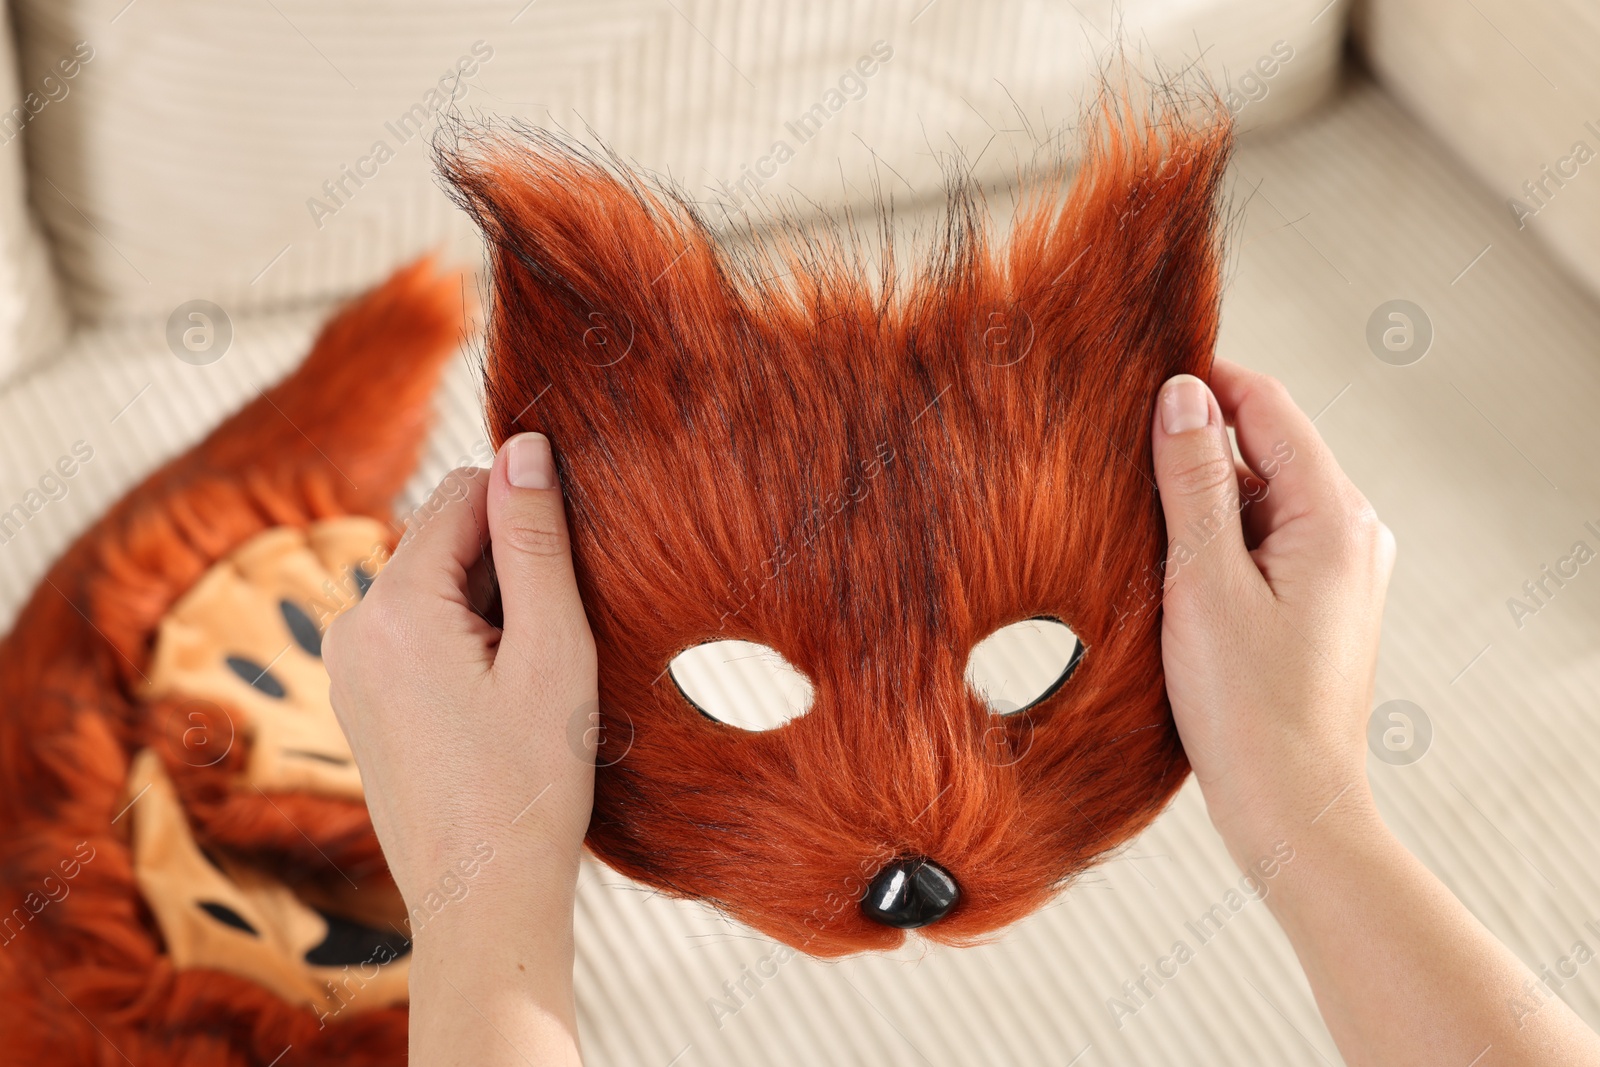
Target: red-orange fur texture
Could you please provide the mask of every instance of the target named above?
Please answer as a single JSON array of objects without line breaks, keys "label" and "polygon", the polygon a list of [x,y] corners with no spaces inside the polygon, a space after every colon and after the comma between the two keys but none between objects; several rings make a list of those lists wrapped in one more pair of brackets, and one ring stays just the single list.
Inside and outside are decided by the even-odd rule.
[{"label": "red-orange fur texture", "polygon": [[[293,1046],[289,1064],[359,1065],[401,1063],[407,1046],[405,1007],[379,1009],[320,1022],[313,1010],[287,1004],[256,984],[215,972],[174,970],[134,879],[124,807],[130,755],[147,745],[161,753],[202,845],[268,862],[289,884],[328,878],[331,863],[357,881],[388,877],[363,804],[301,795],[266,795],[236,786],[248,744],[241,738],[217,767],[194,767],[177,736],[196,724],[137,700],[158,621],[212,564],[266,528],[353,514],[384,518],[415,463],[442,363],[456,350],[462,325],[461,279],[420,262],[346,309],[326,326],[300,369],[228,420],[203,442],[154,473],[77,540],[49,572],[0,648],[0,871],[0,980],[0,1059],[13,1064],[264,1065]],[[35,912],[26,902],[60,894],[64,862],[87,855],[61,895]],[[227,723],[213,723],[210,737],[231,737]]]},{"label": "red-orange fur texture", "polygon": [[[867,920],[856,903],[878,867],[897,854],[931,857],[960,884],[961,902],[925,936],[965,944],[1033,912],[1074,876],[1150,823],[1189,771],[1166,704],[1158,638],[1163,528],[1151,471],[1149,421],[1160,383],[1180,371],[1208,375],[1218,325],[1222,184],[1233,136],[1222,110],[1194,116],[1165,101],[1143,110],[1114,100],[1092,122],[1073,181],[1032,195],[1004,243],[996,241],[971,191],[957,191],[940,240],[912,270],[886,257],[875,272],[841,239],[788,232],[751,253],[721,243],[686,200],[609,160],[537,133],[471,135],[443,158],[445,172],[490,239],[495,283],[486,357],[488,422],[494,440],[536,429],[552,438],[568,502],[578,576],[600,653],[604,737],[589,847],[618,870],[675,895],[704,899],[774,937],[819,956],[894,947],[905,934]],[[724,637],[769,644],[812,681],[810,712],[773,731],[750,734],[700,715],[663,673],[680,650]],[[962,678],[972,647],[1000,627],[1040,615],[1063,619],[1089,647],[1078,671],[1055,695],[1019,719],[996,720]]]}]

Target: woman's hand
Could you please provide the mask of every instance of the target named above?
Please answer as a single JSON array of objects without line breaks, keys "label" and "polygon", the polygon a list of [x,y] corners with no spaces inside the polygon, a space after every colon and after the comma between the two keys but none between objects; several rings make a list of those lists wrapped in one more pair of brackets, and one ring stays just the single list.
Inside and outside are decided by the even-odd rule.
[{"label": "woman's hand", "polygon": [[[412,1060],[425,1063],[578,1062],[572,992],[572,911],[581,847],[593,804],[593,736],[587,725],[597,706],[595,649],[574,579],[563,506],[549,444],[540,434],[523,434],[505,443],[490,470],[454,470],[412,519],[398,549],[359,605],[336,620],[324,644],[333,704],[360,769],[373,824],[412,918]],[[504,629],[489,621],[497,576]]]},{"label": "woman's hand", "polygon": [[[1263,859],[1287,825],[1305,825],[1329,804],[1371,808],[1365,769],[1365,726],[1370,708],[1385,590],[1395,557],[1394,539],[1337,464],[1310,422],[1277,381],[1219,359],[1212,376],[1215,397],[1199,379],[1181,375],[1164,388],[1155,417],[1154,454],[1169,536],[1162,638],[1163,657],[1173,714],[1214,823],[1241,866]],[[1224,424],[1233,424],[1246,468],[1236,466]]]},{"label": "woman's hand", "polygon": [[[1370,710],[1384,594],[1395,556],[1394,540],[1337,465],[1312,425],[1276,381],[1218,360],[1210,389],[1187,375],[1168,382],[1158,403],[1153,434],[1155,467],[1169,534],[1162,640],[1166,679],[1174,717],[1215,826],[1240,866],[1250,872],[1299,957],[1329,1029],[1351,1067],[1600,1065],[1600,1040],[1506,948],[1384,827],[1365,775],[1365,726]],[[1233,424],[1245,466],[1236,466],[1224,424]]]}]

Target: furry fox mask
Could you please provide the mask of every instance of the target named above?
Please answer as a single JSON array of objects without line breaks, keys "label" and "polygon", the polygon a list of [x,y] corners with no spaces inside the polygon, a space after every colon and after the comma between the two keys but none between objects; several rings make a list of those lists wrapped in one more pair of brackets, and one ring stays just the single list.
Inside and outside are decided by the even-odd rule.
[{"label": "furry fox mask", "polygon": [[[1158,637],[1164,535],[1151,469],[1149,423],[1159,384],[1176,373],[1208,374],[1218,324],[1221,186],[1233,139],[1223,111],[1193,117],[1167,102],[1147,114],[1110,101],[1088,138],[1073,182],[1031,196],[1004,244],[995,241],[971,191],[957,191],[940,240],[916,269],[902,270],[888,251],[873,272],[842,238],[793,233],[741,250],[719,241],[688,201],[609,160],[542,134],[477,134],[442,155],[442,168],[492,250],[493,297],[486,353],[487,419],[494,442],[534,429],[552,439],[569,508],[577,573],[600,655],[600,768],[588,846],[610,865],[665,892],[708,901],[770,935],[817,956],[895,947],[911,927],[938,941],[963,944],[1031,913],[1082,869],[1141,830],[1169,801],[1189,770],[1166,704]],[[676,682],[675,656],[737,640],[787,664],[809,699],[802,713],[770,729],[745,729],[697,704]],[[1039,619],[1068,635],[1057,680],[1024,707],[997,705],[969,682],[973,650],[995,633]]]}]

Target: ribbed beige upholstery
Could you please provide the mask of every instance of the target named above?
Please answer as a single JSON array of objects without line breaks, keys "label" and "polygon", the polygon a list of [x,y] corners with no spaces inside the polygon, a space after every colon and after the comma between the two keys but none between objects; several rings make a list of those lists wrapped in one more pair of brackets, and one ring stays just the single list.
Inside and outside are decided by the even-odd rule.
[{"label": "ribbed beige upholstery", "polygon": [[1422,119],[1494,193],[1509,214],[1525,226],[1523,233],[1543,241],[1594,290],[1600,291],[1600,77],[1600,7],[1587,0],[1546,0],[1532,4],[1517,0],[1382,0],[1363,5],[1357,36],[1382,85]]},{"label": "ribbed beige upholstery", "polygon": [[65,106],[75,86],[75,78],[64,78],[59,64],[72,56],[51,56],[35,77],[24,82],[18,74],[8,8],[0,8],[0,98],[6,102],[0,108],[0,384],[57,352],[67,332],[68,318],[49,252],[41,236],[39,223],[29,209],[26,148],[30,126],[51,109]]},{"label": "ribbed beige upholstery", "polygon": [[[1175,69],[1199,55],[1219,80],[1235,79],[1282,40],[1295,51],[1241,114],[1246,123],[1283,120],[1323,94],[1337,61],[1344,4],[1311,21],[1326,0],[1216,0],[1128,5],[1096,0],[1066,6],[1038,0],[767,3],[763,0],[471,0],[397,0],[380,6],[307,0],[222,5],[201,0],[137,0],[118,13],[99,0],[15,0],[27,80],[83,39],[94,49],[68,99],[41,114],[28,133],[35,203],[53,240],[76,312],[97,321],[166,316],[183,300],[209,298],[233,314],[353,290],[431,246],[471,249],[471,230],[432,178],[427,140],[446,107],[594,131],[630,159],[675,177],[717,217],[742,211],[758,182],[737,189],[744,175],[764,171],[763,195],[828,203],[871,198],[875,183],[901,203],[939,190],[941,152],[965,155],[988,180],[1008,179],[1033,156],[1033,140],[1075,116],[1089,74],[1114,37]],[[780,165],[779,140],[794,154]]]},{"label": "ribbed beige upholstery", "polygon": [[[1281,376],[1400,540],[1376,698],[1407,698],[1424,708],[1436,731],[1431,751],[1412,767],[1370,762],[1379,801],[1399,832],[1483,920],[1532,965],[1552,964],[1580,939],[1600,949],[1600,859],[1594,847],[1600,759],[1600,563],[1587,566],[1518,630],[1505,602],[1581,538],[1600,548],[1584,521],[1600,522],[1600,362],[1594,357],[1600,310],[1512,224],[1497,196],[1470,180],[1438,143],[1369,84],[1359,83],[1290,130],[1247,143],[1238,160],[1236,260],[1224,307],[1223,354]],[[578,921],[580,1013],[592,1065],[1016,1064],[1042,1067],[1182,1064],[1316,1067],[1340,1062],[1289,948],[1260,904],[1246,906],[1203,946],[1187,927],[1238,883],[1192,785],[1150,831],[1049,908],[982,948],[906,952],[828,964],[793,958],[775,967],[772,944],[694,904],[671,902],[592,866],[583,874]],[[262,320],[240,315],[235,351],[208,368],[177,363],[156,328],[85,333],[62,362],[0,397],[0,503],[12,501],[77,437],[92,441],[96,459],[0,553],[0,602],[8,615],[64,540],[161,458],[183,447],[300,352],[316,314]],[[1409,368],[1381,364],[1363,338],[1369,314],[1393,297],[1422,305],[1437,333],[1427,357]],[[481,440],[473,388],[463,365],[441,398],[442,424],[412,495]],[[1105,1003],[1182,938],[1195,956],[1119,1029]],[[1592,1023],[1600,1023],[1600,964],[1588,964],[1560,992]],[[729,997],[746,972],[775,975]],[[108,421],[148,382],[151,386],[114,422]]]}]

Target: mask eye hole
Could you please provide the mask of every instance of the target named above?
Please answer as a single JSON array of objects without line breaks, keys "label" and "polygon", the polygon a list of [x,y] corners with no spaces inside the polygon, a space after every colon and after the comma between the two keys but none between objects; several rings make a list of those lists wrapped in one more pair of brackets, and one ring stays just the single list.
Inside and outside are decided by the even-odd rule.
[{"label": "mask eye hole", "polygon": [[714,721],[752,732],[776,729],[809,711],[815,693],[809,680],[775,650],[765,645],[739,640],[718,640],[697,645],[676,655],[669,665],[669,672],[682,694],[696,709]]},{"label": "mask eye hole", "polygon": [[1057,619],[1043,617],[1020,621],[998,629],[976,645],[971,652],[965,675],[968,686],[986,703],[992,713],[1002,716],[1019,714],[1051,696],[1075,673],[1086,647],[1070,628]]}]

